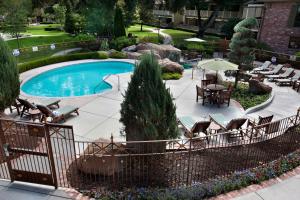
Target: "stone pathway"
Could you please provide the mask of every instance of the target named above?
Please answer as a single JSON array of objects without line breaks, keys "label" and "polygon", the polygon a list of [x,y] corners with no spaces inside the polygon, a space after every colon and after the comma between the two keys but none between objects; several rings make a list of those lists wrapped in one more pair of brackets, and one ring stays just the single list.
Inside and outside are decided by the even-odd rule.
[{"label": "stone pathway", "polygon": [[[159,29],[159,34],[164,38],[163,43],[164,44],[172,44],[172,37],[170,35],[163,32],[165,30],[163,29]],[[147,30],[149,30],[157,34],[158,34],[158,29],[156,28],[147,28]]]},{"label": "stone pathway", "polygon": [[61,51],[60,51],[52,55],[51,57],[56,56],[60,56],[68,54],[72,52],[81,50],[83,48],[70,48],[72,49],[68,49]]}]

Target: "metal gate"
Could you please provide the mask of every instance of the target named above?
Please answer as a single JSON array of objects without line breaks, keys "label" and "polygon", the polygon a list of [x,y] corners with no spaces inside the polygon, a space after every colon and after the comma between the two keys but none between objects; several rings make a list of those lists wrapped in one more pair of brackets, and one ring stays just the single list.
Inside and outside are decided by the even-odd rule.
[{"label": "metal gate", "polygon": [[0,161],[2,177],[4,176],[4,171],[8,172],[7,178],[12,180],[10,181],[20,181],[53,186],[57,189],[57,179],[49,131],[46,125],[42,124],[19,122],[12,120],[0,120],[0,140],[2,149],[0,155]]}]

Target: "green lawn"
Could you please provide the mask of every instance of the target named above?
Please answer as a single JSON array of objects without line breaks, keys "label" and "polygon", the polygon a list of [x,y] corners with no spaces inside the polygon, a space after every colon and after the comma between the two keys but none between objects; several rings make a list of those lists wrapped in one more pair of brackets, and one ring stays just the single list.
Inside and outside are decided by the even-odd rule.
[{"label": "green lawn", "polygon": [[130,33],[134,34],[133,35],[137,37],[141,40],[145,39],[146,37],[147,39],[147,41],[151,42],[158,43],[158,35],[155,33],[154,33],[149,30],[146,29],[149,28],[154,28],[156,27],[146,26],[148,25],[143,25],[143,31],[140,31],[140,25],[134,25],[127,28],[127,34]]},{"label": "green lawn", "polygon": [[22,34],[40,35],[51,36],[56,36],[67,35],[67,33],[63,31],[54,30],[52,31],[45,31],[45,28],[56,28],[62,26],[58,24],[49,24],[45,25],[41,25],[35,26],[32,25],[28,27],[27,31]]}]

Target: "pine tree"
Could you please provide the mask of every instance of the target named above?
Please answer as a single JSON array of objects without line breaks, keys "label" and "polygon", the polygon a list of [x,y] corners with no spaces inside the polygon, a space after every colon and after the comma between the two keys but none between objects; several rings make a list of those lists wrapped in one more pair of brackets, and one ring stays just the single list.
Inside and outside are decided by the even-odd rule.
[{"label": "pine tree", "polygon": [[178,128],[176,119],[176,108],[173,103],[170,91],[166,87],[162,80],[160,67],[156,59],[151,55],[145,55],[135,70],[125,95],[125,99],[121,106],[121,117],[120,121],[125,125],[126,139],[127,141],[148,140],[160,140],[174,138],[178,137]]},{"label": "pine tree", "polygon": [[0,36],[0,87],[0,114],[9,106],[10,106],[19,94],[20,90],[19,76],[18,71],[17,64],[7,45]]},{"label": "pine tree", "polygon": [[234,34],[231,40],[231,42],[229,46],[230,48],[229,59],[234,63],[238,65],[239,65],[239,69],[236,74],[235,83],[235,87],[237,87],[240,71],[251,69],[253,61],[255,60],[255,56],[253,50],[256,45],[256,41],[254,38],[254,34],[252,30],[253,28],[257,27],[258,24],[256,19],[254,18],[247,18],[237,24],[234,28],[235,33]]},{"label": "pine tree", "polygon": [[115,10],[114,25],[114,35],[115,37],[119,37],[126,36],[126,32],[124,24],[123,13],[120,7],[117,5]]}]

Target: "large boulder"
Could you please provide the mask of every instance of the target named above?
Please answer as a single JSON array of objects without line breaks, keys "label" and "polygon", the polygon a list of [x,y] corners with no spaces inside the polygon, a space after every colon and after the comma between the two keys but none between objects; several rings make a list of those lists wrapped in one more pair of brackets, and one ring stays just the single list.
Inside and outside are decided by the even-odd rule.
[{"label": "large boulder", "polygon": [[273,88],[255,79],[250,79],[249,82],[249,90],[251,93],[258,94],[264,94],[271,93],[272,89]]},{"label": "large boulder", "polygon": [[107,176],[112,176],[113,174],[121,172],[123,169],[123,165],[124,165],[122,157],[120,157],[116,155],[112,156],[113,154],[118,153],[114,151],[117,151],[116,146],[114,150],[109,146],[111,145],[110,141],[103,139],[98,139],[93,143],[89,144],[82,155],[77,159],[77,169],[86,174],[102,175]]},{"label": "large boulder", "polygon": [[178,73],[182,74],[184,70],[183,66],[175,62],[174,62],[167,58],[166,58],[162,60],[160,60],[158,61],[160,66],[161,66],[163,72],[172,73]]},{"label": "large boulder", "polygon": [[156,59],[159,60],[161,59],[161,57],[156,51],[146,50],[140,50],[136,52],[143,55],[146,54],[153,54]]},{"label": "large boulder", "polygon": [[129,46],[125,48],[122,49],[122,51],[127,52],[133,52],[137,51],[137,49],[136,45],[133,45]]},{"label": "large boulder", "polygon": [[141,43],[136,46],[136,49],[138,52],[142,50],[149,50],[158,54],[159,54],[162,59],[167,58],[175,62],[179,62],[180,61],[181,51],[182,50],[178,49],[171,45],[161,45],[150,43]]},{"label": "large boulder", "polygon": [[135,52],[126,52],[126,54],[128,58],[128,59],[132,59],[136,60],[141,59],[139,58],[143,55],[141,53]]}]

